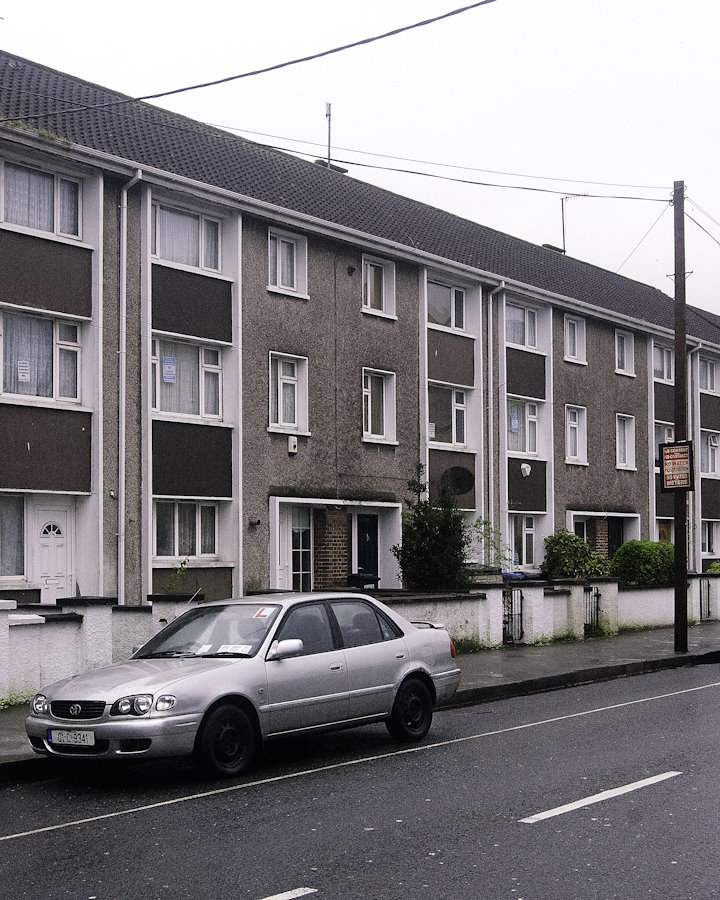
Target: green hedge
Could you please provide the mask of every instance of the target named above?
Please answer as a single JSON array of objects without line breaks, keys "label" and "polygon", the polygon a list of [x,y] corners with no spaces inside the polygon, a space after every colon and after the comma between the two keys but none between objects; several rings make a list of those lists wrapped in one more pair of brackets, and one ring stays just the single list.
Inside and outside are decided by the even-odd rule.
[{"label": "green hedge", "polygon": [[671,543],[633,540],[622,545],[615,554],[610,564],[610,575],[618,579],[621,585],[664,585],[673,583],[675,578],[674,567],[674,547]]}]

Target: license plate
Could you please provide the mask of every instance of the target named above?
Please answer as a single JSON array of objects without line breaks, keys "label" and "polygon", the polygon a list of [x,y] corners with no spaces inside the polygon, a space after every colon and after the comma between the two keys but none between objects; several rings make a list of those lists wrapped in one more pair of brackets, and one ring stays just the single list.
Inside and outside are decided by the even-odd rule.
[{"label": "license plate", "polygon": [[48,739],[49,743],[59,745],[86,746],[95,746],[95,737],[94,732],[86,730],[78,731],[48,730]]}]

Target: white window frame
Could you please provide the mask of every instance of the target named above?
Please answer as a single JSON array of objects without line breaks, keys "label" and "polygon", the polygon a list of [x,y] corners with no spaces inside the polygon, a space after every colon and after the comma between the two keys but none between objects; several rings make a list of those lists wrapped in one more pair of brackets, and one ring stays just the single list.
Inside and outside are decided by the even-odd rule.
[{"label": "white window frame", "polygon": [[[366,368],[362,368],[363,397],[363,441],[368,442],[397,444],[396,435],[396,376],[395,372]],[[376,378],[382,386],[382,413],[383,429],[381,434],[372,431],[372,423],[374,416],[371,382]]]},{"label": "white window frame", "polygon": [[[273,432],[291,434],[309,435],[308,416],[308,358],[275,351],[269,351],[269,367],[268,371],[269,383],[268,431]],[[282,387],[287,384],[295,384],[295,423],[283,422]],[[295,373],[293,377],[282,375],[279,364],[284,361],[292,362],[295,366]],[[276,393],[273,392],[273,365],[277,366]],[[278,411],[274,421],[273,417],[273,404]]]},{"label": "white window frame", "polygon": [[570,362],[577,364],[586,364],[586,327],[584,319],[576,316],[565,315],[564,320],[564,360]]},{"label": "white window frame", "polygon": [[[268,290],[277,293],[308,299],[307,292],[307,239],[300,235],[270,227],[268,231]],[[281,257],[280,249],[283,242],[293,246],[293,279],[292,284],[282,284]],[[272,258],[271,245],[274,240],[276,244],[276,250],[274,271],[271,267]]]},{"label": "white window frame", "polygon": [[655,421],[654,426],[654,433],[655,470],[660,471],[660,456],[659,445],[674,442],[674,424],[659,421]]},{"label": "white window frame", "polygon": [[[463,447],[467,446],[468,429],[467,416],[467,389],[445,384],[430,382],[428,386],[428,392],[432,389],[448,392],[450,396],[450,402],[452,437],[452,442],[441,441],[435,437],[434,424],[428,420],[428,441],[439,446],[446,446]],[[430,410],[430,405],[428,401],[428,415]],[[434,430],[431,436],[431,424]]]},{"label": "white window frame", "polygon": [[516,397],[508,396],[506,406],[507,426],[508,434],[513,433],[511,428],[512,418],[509,408],[510,403],[523,405],[525,442],[525,449],[512,449],[508,447],[508,453],[514,456],[538,456],[539,434],[540,406],[537,401]]},{"label": "white window frame", "polygon": [[703,557],[717,557],[720,553],[720,521],[703,519],[701,522],[701,553]]},{"label": "white window frame", "polygon": [[[654,381],[662,383],[674,384],[674,353],[672,349],[663,345],[654,343],[653,346],[653,375]],[[662,375],[657,375],[656,354],[662,354]]]},{"label": "white window frame", "polygon": [[[509,544],[513,559],[513,569],[522,569],[534,567],[535,563],[535,538],[536,532],[534,516],[521,513],[511,513],[508,518],[508,524]],[[522,558],[515,559],[515,522],[518,518],[522,519]],[[528,541],[530,544],[531,554],[532,558],[528,560]]]},{"label": "white window frame", "polygon": [[[634,336],[631,332],[620,330],[616,330],[615,335],[615,373],[635,377]],[[624,365],[621,364],[620,353],[620,348],[621,342],[623,347]]]},{"label": "white window frame", "polygon": [[[203,214],[195,210],[175,206],[155,200],[152,205],[151,240],[151,257],[174,266],[182,267],[195,271],[207,271],[217,273],[221,272],[222,266],[222,222],[220,218]],[[170,259],[163,254],[163,237],[158,227],[159,218],[157,213],[160,209],[186,216],[190,216],[198,220],[198,264]],[[207,252],[205,230],[206,223],[212,223],[217,226],[217,265],[212,265],[206,259]]]},{"label": "white window frame", "polygon": [[[587,409],[581,406],[571,405],[566,405],[565,409],[566,431],[566,463],[577,465],[587,465]],[[575,448],[572,447],[572,440],[574,436]]]},{"label": "white window frame", "polygon": [[[700,435],[700,469],[702,477],[720,477],[720,433],[703,429]],[[707,461],[703,458],[706,457]]]},{"label": "white window frame", "polygon": [[[429,297],[428,300],[428,319],[427,324],[429,328],[466,332],[465,324],[467,319],[466,299],[467,293],[465,287],[437,278],[428,278],[428,294],[431,283],[439,287],[448,289],[450,293],[450,325],[446,325],[439,323],[430,322],[429,315]],[[462,310],[459,316],[458,309]]]},{"label": "white window frame", "polygon": [[[151,408],[153,412],[161,415],[208,419],[221,421],[223,417],[223,392],[222,351],[220,347],[208,344],[199,344],[195,342],[178,340],[154,334],[151,340],[151,376],[153,387],[153,395],[151,401]],[[198,413],[192,413],[168,411],[160,408],[160,385],[162,377],[162,364],[159,353],[159,341],[164,341],[174,344],[181,344],[192,347],[198,350]],[[218,412],[208,412],[205,408],[205,376],[217,375],[219,383],[218,389],[219,397]],[[205,352],[217,353],[218,364],[205,362]]]},{"label": "white window frame", "polygon": [[700,391],[714,394],[718,392],[717,388],[718,382],[716,378],[716,364],[714,360],[701,356],[699,359],[699,387]]},{"label": "white window frame", "polygon": [[618,413],[616,416],[616,469],[635,471],[636,467],[635,446],[635,417],[630,415]]},{"label": "white window frame", "polygon": [[[82,358],[81,323],[77,321],[51,318],[12,310],[0,310],[0,396],[19,398],[27,402],[36,401],[79,404],[81,400],[81,390]],[[4,377],[4,339],[5,327],[4,314],[9,314],[22,318],[32,318],[52,322],[53,345],[51,349],[52,355],[52,397],[37,394],[15,393],[5,390],[3,381]],[[61,351],[75,355],[75,376],[76,392],[74,396],[60,395],[60,355]],[[61,338],[61,330],[62,326],[76,329],[77,340],[73,341]]]},{"label": "white window frame", "polygon": [[[153,503],[153,558],[157,560],[209,560],[218,558],[218,504],[210,501],[197,501],[189,499],[156,498]],[[158,556],[157,543],[157,507],[158,503],[172,504],[174,508],[173,515],[173,553],[169,555]],[[179,549],[179,508],[181,504],[195,506],[195,554],[180,554]],[[202,553],[202,509],[212,509],[214,513],[214,551],[210,553]]]},{"label": "white window frame", "polygon": [[[82,239],[82,183],[80,179],[49,171],[9,159],[0,161],[0,219],[7,227],[41,235],[53,235],[78,241]],[[6,173],[5,168],[8,164],[12,166],[54,178],[53,193],[53,227],[51,231],[31,225],[6,221]],[[77,189],[77,233],[67,232],[62,230],[60,207],[61,182],[75,185]]]},{"label": "white window frame", "polygon": [[[362,260],[362,313],[396,319],[395,296],[395,265],[390,261],[378,257],[363,255]],[[382,295],[380,299],[380,306],[371,306],[371,286],[375,282],[369,277],[372,270],[381,269]]]},{"label": "white window frame", "polygon": [[[538,345],[538,318],[537,309],[520,304],[507,302],[506,306],[505,317],[505,334],[506,344],[536,350]],[[507,316],[507,310],[512,308],[523,312],[523,329],[524,339],[522,343],[518,343],[512,340],[508,337]],[[531,341],[530,337],[531,331],[534,337]]]}]

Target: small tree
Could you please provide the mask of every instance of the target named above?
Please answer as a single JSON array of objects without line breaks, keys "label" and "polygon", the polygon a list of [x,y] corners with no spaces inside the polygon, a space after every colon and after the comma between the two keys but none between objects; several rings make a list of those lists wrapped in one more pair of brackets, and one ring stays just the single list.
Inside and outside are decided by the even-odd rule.
[{"label": "small tree", "polygon": [[402,543],[392,547],[391,551],[398,561],[402,576],[407,585],[415,589],[431,590],[443,588],[452,589],[464,587],[467,583],[467,574],[464,566],[466,551],[470,541],[468,530],[451,494],[444,491],[437,502],[422,498],[428,487],[423,480],[424,468],[418,464],[415,477],[407,483],[412,496],[407,502],[408,510],[403,516],[403,534]]},{"label": "small tree", "polygon": [[584,579],[592,577],[601,577],[608,574],[608,560],[594,550],[579,537],[569,532],[565,529],[560,529],[554,534],[545,539],[545,558],[540,568],[545,578],[573,578]]},{"label": "small tree", "polygon": [[670,543],[633,540],[622,545],[615,554],[610,564],[610,574],[624,585],[639,585],[672,584],[675,578],[674,557],[674,545]]}]

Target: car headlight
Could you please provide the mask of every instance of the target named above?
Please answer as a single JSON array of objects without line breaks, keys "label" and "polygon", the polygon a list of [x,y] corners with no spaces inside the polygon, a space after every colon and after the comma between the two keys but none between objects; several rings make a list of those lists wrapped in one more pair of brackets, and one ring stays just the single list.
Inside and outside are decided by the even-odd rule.
[{"label": "car headlight", "polygon": [[155,706],[158,711],[166,711],[171,709],[175,706],[176,702],[176,697],[172,695],[161,695],[157,700]]},{"label": "car headlight", "polygon": [[38,715],[43,715],[49,713],[49,703],[46,696],[40,693],[36,694],[31,703],[31,709],[33,714]]},{"label": "car headlight", "polygon": [[110,712],[110,716],[122,716],[126,715],[139,716],[147,714],[152,707],[153,697],[151,694],[141,694],[121,698],[113,703]]}]

